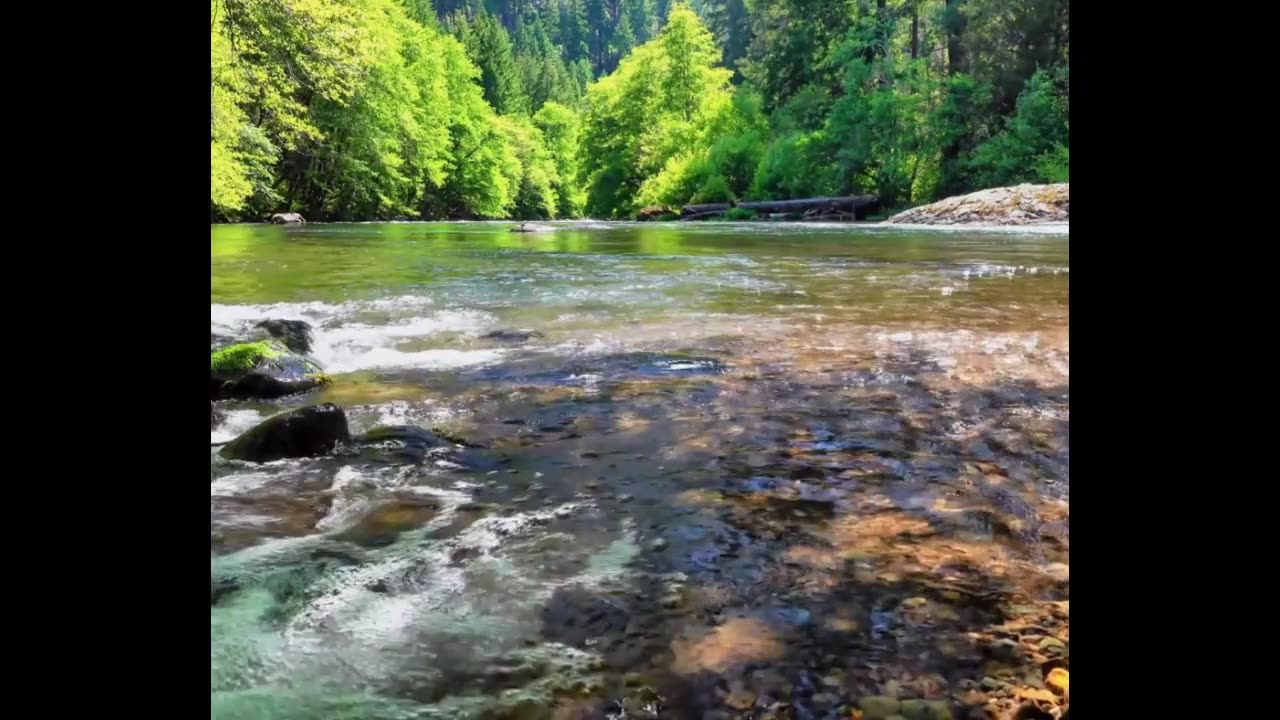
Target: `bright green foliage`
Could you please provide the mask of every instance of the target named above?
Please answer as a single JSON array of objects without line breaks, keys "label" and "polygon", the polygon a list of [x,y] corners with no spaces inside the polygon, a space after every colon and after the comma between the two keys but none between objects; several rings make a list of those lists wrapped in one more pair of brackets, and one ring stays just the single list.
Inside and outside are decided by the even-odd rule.
[{"label": "bright green foliage", "polygon": [[533,122],[542,135],[543,142],[555,171],[552,177],[552,187],[555,192],[557,200],[555,215],[559,217],[580,217],[586,196],[576,181],[579,175],[578,150],[580,123],[578,115],[569,108],[548,100],[533,117]]},{"label": "bright green foliage", "polygon": [[754,178],[750,194],[755,199],[799,198],[832,195],[836,193],[838,185],[835,169],[830,165],[825,137],[821,132],[811,133],[793,132],[778,137],[770,145],[761,160]]},{"label": "bright green foliage", "polygon": [[1065,0],[692,0],[693,6],[659,0],[211,0],[211,218],[261,220],[272,212],[298,211],[310,220],[420,218],[630,217],[639,206],[875,192],[888,207],[916,204],[993,185],[1069,180],[1069,5]]},{"label": "bright green foliage", "polygon": [[[690,148],[710,142],[707,132],[718,114],[730,103],[729,71],[716,66],[719,53],[709,32],[688,6],[678,5],[672,9],[666,26],[654,40],[639,47],[619,65],[617,71],[588,87],[586,120],[583,136],[582,168],[587,181],[587,212],[593,216],[630,216],[638,208],[637,199],[645,182],[667,169],[672,160]],[[660,194],[646,191],[646,198]]]},{"label": "bright green foliage", "polygon": [[768,128],[758,95],[748,90],[739,90],[729,104],[722,105],[717,113],[710,117],[704,132],[705,139],[695,145],[700,149],[679,154],[669,159],[660,172],[642,184],[639,205],[682,205],[686,203],[719,202],[740,199],[747,194],[767,141]]},{"label": "bright green foliage", "polygon": [[1069,148],[1065,145],[1059,144],[1052,150],[1039,157],[1036,162],[1036,169],[1040,180],[1049,183],[1069,183]]},{"label": "bright green foliage", "polygon": [[211,353],[211,372],[222,373],[246,372],[254,368],[261,360],[275,358],[282,354],[281,347],[269,341],[236,344]]},{"label": "bright green foliage", "polygon": [[509,214],[518,219],[547,219],[555,217],[559,203],[557,193],[554,187],[558,179],[558,171],[545,147],[542,132],[524,117],[498,117],[498,125],[514,155],[515,162],[507,165],[511,185],[516,188],[514,205]]}]

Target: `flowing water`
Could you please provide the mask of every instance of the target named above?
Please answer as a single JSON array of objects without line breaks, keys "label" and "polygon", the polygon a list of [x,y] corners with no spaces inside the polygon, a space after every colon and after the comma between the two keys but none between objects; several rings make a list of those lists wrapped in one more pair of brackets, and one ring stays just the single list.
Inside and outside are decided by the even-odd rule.
[{"label": "flowing water", "polygon": [[210,441],[226,440],[280,410],[326,401],[342,406],[355,433],[383,424],[417,424],[465,441],[455,464],[403,465],[332,457],[248,465],[211,458],[211,715],[215,718],[844,718],[869,694],[942,701],[959,717],[968,704],[1001,711],[1052,667],[1065,667],[1069,624],[1069,244],[1065,230],[983,232],[789,224],[651,225],[566,222],[545,233],[510,233],[506,222],[211,227],[211,334],[236,337],[264,318],[304,319],[315,327],[314,356],[336,381],[320,392],[270,403],[220,403],[227,414]]}]

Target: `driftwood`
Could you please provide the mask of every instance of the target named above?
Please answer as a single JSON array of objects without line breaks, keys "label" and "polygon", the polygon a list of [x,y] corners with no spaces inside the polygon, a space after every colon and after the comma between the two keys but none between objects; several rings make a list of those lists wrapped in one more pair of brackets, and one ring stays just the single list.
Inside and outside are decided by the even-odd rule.
[{"label": "driftwood", "polygon": [[685,220],[699,220],[722,215],[733,207],[752,210],[761,216],[776,215],[802,215],[807,218],[858,219],[864,218],[879,207],[879,198],[875,195],[852,195],[840,197],[826,197],[770,201],[753,201],[730,203],[718,203],[687,205],[681,209],[681,218]]}]

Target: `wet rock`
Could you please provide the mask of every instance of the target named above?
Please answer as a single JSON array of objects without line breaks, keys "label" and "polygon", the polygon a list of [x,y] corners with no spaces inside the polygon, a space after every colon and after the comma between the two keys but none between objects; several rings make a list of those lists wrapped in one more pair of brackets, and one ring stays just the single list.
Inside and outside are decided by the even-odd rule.
[{"label": "wet rock", "polygon": [[303,408],[271,417],[238,437],[223,447],[219,453],[225,458],[260,463],[279,459],[317,456],[329,453],[351,440],[345,413],[333,403]]},{"label": "wet rock", "polygon": [[1053,715],[1041,709],[1037,706],[1028,704],[1020,707],[1012,716],[1012,720],[1054,720]]},{"label": "wet rock", "polygon": [[903,700],[900,713],[909,720],[952,720],[952,714],[949,705],[943,701],[930,701],[915,699],[911,700]]},{"label": "wet rock", "polygon": [[438,504],[431,499],[418,497],[403,497],[381,506],[361,518],[351,527],[336,535],[337,539],[351,542],[364,547],[383,547],[392,543],[398,538],[401,532],[422,526],[436,516],[439,510]]},{"label": "wet rock", "polygon": [[1067,646],[1062,641],[1055,637],[1051,636],[1046,636],[1037,643],[1038,649],[1046,654],[1065,654],[1067,650]]},{"label": "wet rock", "polygon": [[211,430],[216,427],[225,420],[225,415],[216,408],[211,401]]},{"label": "wet rock", "polygon": [[534,223],[523,222],[518,225],[510,228],[510,232],[523,233],[552,232],[555,230],[554,226],[543,225]]},{"label": "wet rock", "polygon": [[277,213],[270,216],[270,222],[274,224],[303,224],[307,221],[299,213],[290,212],[286,213]]},{"label": "wet rock", "polygon": [[480,338],[501,342],[511,342],[513,343],[526,342],[531,339],[544,337],[542,333],[536,331],[501,329],[486,333]]},{"label": "wet rock", "polygon": [[885,720],[891,716],[899,713],[902,704],[897,698],[886,696],[869,696],[861,699],[858,705],[862,712],[865,720]]},{"label": "wet rock", "polygon": [[744,685],[741,680],[734,680],[730,686],[730,691],[724,702],[729,707],[741,711],[746,711],[753,707],[756,701],[757,693]]},{"label": "wet rock", "polygon": [[658,538],[649,543],[649,551],[658,552],[664,550],[669,546],[669,542],[664,538]]},{"label": "wet rock", "polygon": [[421,464],[437,460],[457,461],[458,457],[437,433],[417,426],[405,425],[377,427],[355,438],[354,443],[364,458],[371,461],[392,464]]},{"label": "wet rock", "polygon": [[987,676],[982,678],[979,684],[982,689],[990,691],[1000,689],[1007,687],[1007,683],[1005,683],[989,676]]},{"label": "wet rock", "polygon": [[311,324],[301,320],[267,319],[258,323],[254,326],[263,330],[268,336],[281,342],[294,353],[305,354],[310,353],[313,341]]},{"label": "wet rock", "polygon": [[581,587],[575,586],[557,589],[542,611],[542,634],[544,638],[582,648],[589,641],[598,641],[610,634],[620,634],[625,630],[629,621],[629,615],[623,607],[607,598],[592,593]]},{"label": "wet rock", "polygon": [[212,400],[229,399],[272,399],[305,392],[330,384],[331,380],[315,362],[296,353],[277,340],[232,345],[211,353],[210,387]]},{"label": "wet rock", "polygon": [[217,604],[223,598],[238,590],[240,586],[238,581],[233,578],[211,578],[211,605]]},{"label": "wet rock", "polygon": [[1045,679],[1045,684],[1055,692],[1065,697],[1069,698],[1069,672],[1061,668],[1052,668]]}]

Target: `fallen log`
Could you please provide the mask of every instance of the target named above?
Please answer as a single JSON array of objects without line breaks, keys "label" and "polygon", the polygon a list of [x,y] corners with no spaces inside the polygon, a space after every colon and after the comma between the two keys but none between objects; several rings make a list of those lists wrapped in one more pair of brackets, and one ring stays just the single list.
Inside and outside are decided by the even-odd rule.
[{"label": "fallen log", "polygon": [[682,215],[681,220],[686,221],[702,220],[714,217],[724,216],[728,209],[724,209],[722,210],[714,210],[698,212],[686,215]]},{"label": "fallen log", "polygon": [[690,219],[690,216],[708,213],[719,212],[723,212],[733,207],[733,203],[710,203],[708,204],[701,204],[687,205],[681,208],[681,216],[685,219]]},{"label": "fallen log", "polygon": [[681,208],[681,218],[685,220],[703,219],[721,214],[734,207],[753,210],[760,216],[783,214],[805,215],[810,217],[827,215],[850,214],[856,219],[862,219],[879,208],[879,198],[875,195],[851,195],[838,197],[827,197],[766,201],[749,201],[730,203],[712,203],[687,205]]},{"label": "fallen log", "polygon": [[871,212],[873,208],[879,206],[879,198],[875,195],[853,195],[840,197],[825,197],[787,200],[742,202],[737,203],[737,207],[754,210],[759,214],[782,213],[852,212],[861,217]]}]

